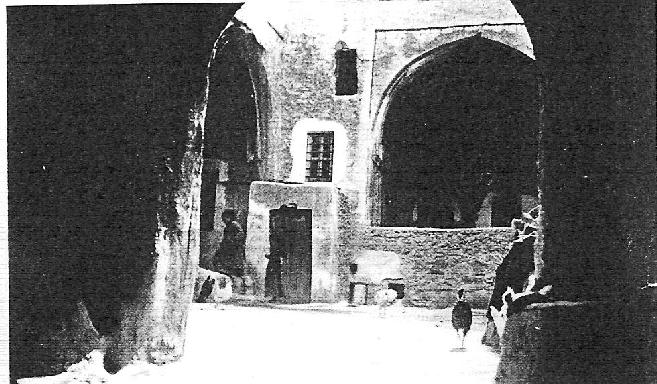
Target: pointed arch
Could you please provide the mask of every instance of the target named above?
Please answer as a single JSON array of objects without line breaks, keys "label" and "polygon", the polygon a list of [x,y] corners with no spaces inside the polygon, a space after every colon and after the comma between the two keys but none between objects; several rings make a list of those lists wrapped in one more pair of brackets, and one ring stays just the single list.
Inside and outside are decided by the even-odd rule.
[{"label": "pointed arch", "polygon": [[515,63],[514,65],[524,67],[522,75],[535,80],[536,72],[533,58],[512,46],[477,35],[464,38],[436,47],[421,54],[408,62],[393,78],[383,92],[373,116],[373,128],[372,160],[370,167],[368,186],[369,213],[371,224],[377,226],[386,224],[382,220],[384,213],[384,193],[382,189],[384,181],[383,170],[390,166],[389,157],[383,144],[386,124],[389,118],[389,110],[392,104],[405,92],[412,86],[417,86],[417,79],[424,78],[437,83],[441,80],[431,76],[431,72],[442,66],[447,65],[458,56],[470,52],[473,57],[480,54],[492,54],[501,62]]}]

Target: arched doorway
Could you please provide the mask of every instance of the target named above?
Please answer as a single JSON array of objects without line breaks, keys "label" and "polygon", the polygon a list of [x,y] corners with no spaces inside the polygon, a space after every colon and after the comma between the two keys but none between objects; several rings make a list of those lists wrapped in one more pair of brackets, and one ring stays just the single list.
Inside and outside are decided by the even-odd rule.
[{"label": "arched doorway", "polygon": [[445,228],[507,226],[513,218],[537,204],[537,180],[536,175],[538,111],[536,99],[537,93],[533,60],[522,53],[506,45],[477,35],[441,46],[420,56],[399,73],[387,90],[378,113],[381,129],[379,161],[373,176],[373,185],[379,198],[373,202],[382,226],[399,226]]},{"label": "arched doorway", "polygon": [[222,34],[215,45],[214,57],[209,68],[208,106],[205,119],[201,203],[201,267],[211,267],[210,263],[219,246],[224,226],[221,217],[223,210],[231,210],[235,212],[237,221],[246,232],[249,201],[249,191],[251,182],[263,179],[263,161],[266,148],[266,127],[269,110],[269,96],[265,70],[260,61],[262,50],[249,30],[235,20]]}]

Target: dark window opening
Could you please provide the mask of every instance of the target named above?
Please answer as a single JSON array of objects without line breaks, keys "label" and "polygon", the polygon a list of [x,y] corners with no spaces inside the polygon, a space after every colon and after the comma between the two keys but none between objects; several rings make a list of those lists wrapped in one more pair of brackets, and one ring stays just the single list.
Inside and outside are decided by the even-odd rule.
[{"label": "dark window opening", "polygon": [[405,285],[402,283],[388,283],[388,289],[391,289],[397,292],[397,299],[403,299],[405,294],[404,295],[404,291]]},{"label": "dark window opening", "polygon": [[328,182],[332,181],[333,152],[334,148],[334,137],[333,132],[323,132],[319,133],[308,133],[307,139],[306,162],[306,181],[311,182]]},{"label": "dark window opening", "polygon": [[357,57],[356,50],[354,49],[338,49],[335,54],[336,64],[335,77],[336,75],[336,90],[335,94],[338,96],[349,95],[355,95],[358,91]]}]

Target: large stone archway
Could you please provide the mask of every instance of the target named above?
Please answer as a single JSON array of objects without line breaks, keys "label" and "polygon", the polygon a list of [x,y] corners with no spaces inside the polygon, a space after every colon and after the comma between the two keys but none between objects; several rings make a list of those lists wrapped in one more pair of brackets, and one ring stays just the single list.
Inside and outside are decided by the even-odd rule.
[{"label": "large stone archway", "polygon": [[224,30],[216,41],[209,67],[208,107],[206,113],[204,144],[204,164],[201,203],[201,265],[206,268],[217,269],[211,262],[218,248],[222,235],[223,224],[220,218],[223,210],[228,209],[235,211],[239,223],[246,230],[249,205],[249,193],[251,182],[263,180],[268,169],[268,130],[270,110],[270,98],[266,72],[262,61],[263,49],[258,43],[250,30],[243,23],[234,19]]},{"label": "large stone archway", "polygon": [[[406,64],[394,77],[383,92],[374,119],[373,163],[370,174],[369,191],[371,224],[386,226],[415,226],[444,228],[486,226],[507,226],[511,219],[519,216],[524,205],[537,204],[536,166],[538,117],[536,71],[532,58],[518,49],[478,34],[444,44],[423,53]],[[447,211],[459,219],[449,223],[445,217],[441,219],[438,211]]]},{"label": "large stone archway", "polygon": [[[251,88],[247,90],[253,100],[255,117],[254,122],[245,133],[247,161],[255,162],[256,167],[254,171],[258,173],[258,177],[266,177],[267,148],[268,140],[267,133],[271,111],[271,99],[267,75],[263,61],[264,48],[259,44],[251,30],[239,20],[233,19],[223,31],[215,43],[209,66],[209,104],[225,95],[212,95],[218,93],[231,85],[223,83],[231,81],[231,77],[237,75],[245,78],[246,83],[239,85]],[[228,127],[214,127],[224,134]],[[235,111],[214,111],[218,113],[230,114]],[[217,152],[226,152],[229,148],[220,148]],[[225,71],[241,71],[241,73],[229,73]],[[210,126],[217,123],[207,121]],[[206,142],[211,136],[206,134]],[[226,139],[224,136],[217,139]]]}]

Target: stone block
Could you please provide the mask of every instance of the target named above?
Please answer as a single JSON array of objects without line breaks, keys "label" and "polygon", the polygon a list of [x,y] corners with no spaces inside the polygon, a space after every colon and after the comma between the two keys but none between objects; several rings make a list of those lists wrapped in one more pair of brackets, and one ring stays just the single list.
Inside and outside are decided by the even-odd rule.
[{"label": "stone block", "polygon": [[468,301],[473,308],[483,309],[487,308],[490,297],[491,292],[486,289],[481,289],[473,291],[466,291],[466,301]]},{"label": "stone block", "polygon": [[443,291],[435,294],[433,301],[433,305],[435,308],[442,309],[449,308],[456,299],[456,295],[447,291]]}]

